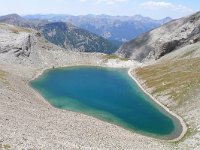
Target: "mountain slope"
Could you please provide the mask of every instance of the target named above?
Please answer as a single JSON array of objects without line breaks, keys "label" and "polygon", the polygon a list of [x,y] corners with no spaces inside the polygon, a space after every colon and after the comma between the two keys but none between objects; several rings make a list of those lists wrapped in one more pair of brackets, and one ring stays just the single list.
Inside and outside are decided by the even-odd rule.
[{"label": "mountain slope", "polygon": [[[177,149],[200,149],[200,100],[200,44],[199,35],[200,27],[200,11],[188,17],[183,18],[167,24],[162,27],[150,32],[145,34],[134,40],[126,44],[125,50],[120,52],[126,52],[120,56],[126,56],[144,62],[142,66],[136,69],[131,72],[138,81],[143,88],[157,100],[166,106],[170,110],[174,112],[182,118],[187,125],[188,129],[184,137],[173,146]],[[157,60],[149,62],[146,60],[155,60],[153,59],[157,59]],[[176,42],[172,41],[176,40]]]},{"label": "mountain slope", "polygon": [[94,63],[99,62],[99,57],[100,59],[101,54],[92,54],[88,53],[78,52],[69,51],[53,44],[47,41],[41,34],[41,33],[33,29],[28,28],[24,28],[11,25],[5,24],[0,23],[0,64],[4,64],[24,66],[30,69],[31,68],[41,68],[47,66],[54,66],[58,64],[68,65],[73,64],[79,63],[81,64],[84,62],[90,63]]},{"label": "mountain slope", "polygon": [[5,23],[14,25],[22,27],[32,27],[33,25],[33,23],[32,23],[16,14],[10,14],[8,15],[2,16],[0,17],[0,21],[1,23]]},{"label": "mountain slope", "polygon": [[10,14],[12,15],[8,15],[0,17],[0,22],[3,23],[11,24],[16,26],[28,28],[32,28],[41,31],[45,38],[49,41],[57,45],[67,49],[79,51],[90,52],[96,52],[105,53],[109,54],[115,52],[119,47],[119,45],[111,42],[105,39],[87,31],[74,26],[70,24],[59,22],[50,23],[46,20],[37,20],[39,19],[29,20],[25,19],[16,14]]},{"label": "mountain slope", "polygon": [[116,54],[120,55],[120,56],[133,59],[139,61],[143,61],[147,60],[158,59],[164,55],[170,52],[190,44],[196,43],[196,42],[200,41],[200,12],[198,12],[188,17],[180,18],[182,19],[175,20],[160,27],[144,34],[133,40],[124,44],[124,45],[120,47]]},{"label": "mountain slope", "polygon": [[73,50],[74,49],[78,50],[76,51],[93,52],[98,52],[110,54],[116,51],[117,50],[117,46],[116,46],[107,40],[103,38],[91,33],[87,31],[74,26],[73,25],[61,22],[56,22],[54,23],[50,23],[40,27],[40,29],[46,39],[51,42],[64,48]]},{"label": "mountain slope", "polygon": [[118,16],[98,15],[93,15],[79,16],[59,15],[28,15],[30,16],[25,16],[25,18],[32,19],[46,19],[52,22],[58,21],[69,22],[73,24],[74,25],[89,31],[105,38],[111,40],[122,42],[124,42],[132,39],[143,33],[153,29],[160,26],[161,25],[172,20],[172,19],[168,17],[161,20],[154,20],[150,18],[141,16],[142,15],[128,16]]},{"label": "mountain slope", "polygon": [[0,61],[2,62],[14,64],[22,64],[28,66],[37,66],[44,65],[43,61],[44,63],[43,57],[41,51],[43,51],[47,56],[48,51],[46,51],[50,48],[60,51],[62,49],[50,43],[47,43],[38,31],[31,29],[13,26],[13,25],[4,24],[0,24],[0,40],[1,38],[0,45]]}]

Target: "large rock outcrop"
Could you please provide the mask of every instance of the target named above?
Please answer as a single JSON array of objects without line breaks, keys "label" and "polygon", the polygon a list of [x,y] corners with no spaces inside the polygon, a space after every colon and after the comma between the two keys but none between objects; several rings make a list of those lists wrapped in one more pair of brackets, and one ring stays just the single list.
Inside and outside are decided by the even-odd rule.
[{"label": "large rock outcrop", "polygon": [[23,28],[19,28],[9,25],[4,24],[0,24],[0,40],[1,38],[0,45],[0,53],[7,53],[9,52],[15,54],[15,56],[20,57],[18,56],[28,57],[30,57],[29,56],[31,52],[31,48],[34,40],[33,39],[33,34],[31,30]]},{"label": "large rock outcrop", "polygon": [[101,62],[101,58],[102,54],[93,54],[81,52],[74,52],[74,50],[70,51],[69,49],[64,49],[49,42],[41,35],[41,33],[35,30],[26,28],[23,28],[11,25],[5,24],[0,24],[0,64],[2,64],[19,65],[28,67],[39,68],[47,66],[56,66],[56,65],[60,66],[65,65],[84,64],[88,63],[89,64],[98,64]]}]

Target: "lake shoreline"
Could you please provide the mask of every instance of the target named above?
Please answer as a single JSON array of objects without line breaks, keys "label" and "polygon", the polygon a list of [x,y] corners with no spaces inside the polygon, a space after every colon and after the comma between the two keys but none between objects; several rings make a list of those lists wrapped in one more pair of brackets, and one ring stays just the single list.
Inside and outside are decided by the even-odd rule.
[{"label": "lake shoreline", "polygon": [[178,119],[182,127],[182,132],[177,138],[170,140],[166,140],[170,142],[175,142],[180,140],[184,137],[187,132],[188,129],[183,119],[181,119],[183,118],[179,116],[167,108],[167,107],[157,100],[148,92],[147,91],[140,83],[136,78],[136,76],[135,78],[131,72],[134,70],[131,67],[128,71],[128,74],[134,81],[143,92],[148,96],[156,103],[166,111],[174,117]]},{"label": "lake shoreline", "polygon": [[[139,66],[131,67],[127,67],[129,68],[122,66],[121,67],[110,65],[98,65],[79,64],[75,65],[67,65],[46,67],[41,69],[37,70],[35,75],[34,76],[31,80],[29,80],[28,84],[33,80],[37,78],[41,75],[46,71],[50,69],[62,68],[71,67],[87,66],[96,67],[114,68],[127,68],[128,70],[128,75],[132,78],[142,91],[146,94],[155,102],[166,111],[170,114],[176,118],[177,118],[180,123],[182,127],[182,133],[177,138],[170,140],[172,139],[167,140],[159,139],[160,140],[172,142],[178,141],[183,138],[187,131],[187,125],[186,127],[185,123],[182,118],[171,111],[168,108],[158,101],[143,88],[139,82],[131,73],[132,70],[137,68]],[[37,91],[34,89],[29,85],[35,92],[41,96],[41,94]],[[53,107],[50,103],[45,100],[45,103],[47,103]],[[133,133],[140,134],[136,132],[135,132]],[[144,135],[144,136],[148,136],[149,137],[148,135]],[[150,137],[153,138],[155,137]],[[128,130],[127,128],[126,130]]]}]

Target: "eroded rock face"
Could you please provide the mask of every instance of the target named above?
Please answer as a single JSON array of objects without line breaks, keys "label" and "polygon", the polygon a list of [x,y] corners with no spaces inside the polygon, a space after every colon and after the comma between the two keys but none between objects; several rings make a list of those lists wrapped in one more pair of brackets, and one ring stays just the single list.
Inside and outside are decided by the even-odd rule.
[{"label": "eroded rock face", "polygon": [[9,53],[13,54],[17,57],[29,57],[36,38],[41,36],[41,34],[37,32],[33,32],[28,30],[10,25],[4,24],[0,24],[0,53]]},{"label": "eroded rock face", "polygon": [[16,52],[15,50],[14,52],[17,57],[20,56],[22,56],[29,57],[29,56],[31,52],[31,35],[28,35],[28,37],[26,37],[22,43],[21,47],[17,48]]},{"label": "eroded rock face", "polygon": [[156,59],[158,59],[168,53],[172,51],[177,47],[178,47],[179,43],[179,41],[177,40],[172,40],[174,41],[170,41],[165,43],[161,45],[161,49],[160,53],[157,54]]},{"label": "eroded rock face", "polygon": [[146,33],[131,41],[126,43],[118,50],[116,54],[121,56],[124,57],[130,58],[141,62],[149,60],[154,60],[158,59],[167,54],[175,50],[185,46],[188,45],[193,44],[200,41],[200,12],[198,12],[193,15],[173,21],[162,26],[161,27]]}]

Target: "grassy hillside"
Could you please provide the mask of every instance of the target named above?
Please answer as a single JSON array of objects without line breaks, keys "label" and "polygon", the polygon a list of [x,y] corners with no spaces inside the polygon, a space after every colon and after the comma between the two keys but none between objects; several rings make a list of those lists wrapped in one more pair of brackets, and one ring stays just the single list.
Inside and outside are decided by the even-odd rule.
[{"label": "grassy hillside", "polygon": [[172,99],[176,101],[177,104],[181,104],[186,98],[190,91],[191,91],[199,87],[200,87],[200,58],[193,58],[191,59],[187,58],[189,59],[176,60],[174,61],[170,60],[160,63],[141,68],[137,69],[136,71],[136,75],[145,82],[145,84],[147,87],[152,89],[152,94],[156,96],[165,95]]}]

